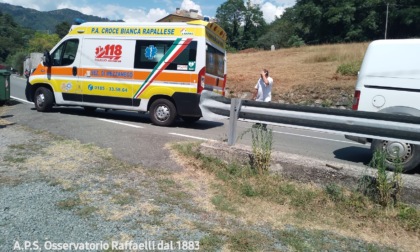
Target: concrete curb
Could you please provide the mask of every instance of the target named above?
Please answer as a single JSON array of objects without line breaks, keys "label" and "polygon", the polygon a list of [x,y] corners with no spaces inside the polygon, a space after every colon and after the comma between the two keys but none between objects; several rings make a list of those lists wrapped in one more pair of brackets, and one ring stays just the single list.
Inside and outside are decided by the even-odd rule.
[{"label": "concrete curb", "polygon": [[[280,174],[284,177],[306,183],[314,183],[322,186],[330,183],[334,183],[350,189],[357,189],[358,181],[363,175],[373,176],[376,174],[376,170],[366,167],[351,165],[335,162],[331,162],[283,152],[272,152],[272,161],[270,169],[272,172],[276,172]],[[224,142],[211,141],[202,143],[200,147],[200,152],[207,156],[216,157],[227,162],[236,162],[240,164],[250,164],[252,153],[252,147],[238,144],[234,146],[229,146]],[[401,198],[403,202],[420,206],[420,177],[412,175],[407,175],[403,174],[403,188]]]}]

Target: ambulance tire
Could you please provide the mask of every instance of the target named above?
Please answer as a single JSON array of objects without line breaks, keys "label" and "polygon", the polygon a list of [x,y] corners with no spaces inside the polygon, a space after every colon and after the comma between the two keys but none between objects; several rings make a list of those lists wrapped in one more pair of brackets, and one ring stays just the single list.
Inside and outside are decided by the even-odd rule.
[{"label": "ambulance tire", "polygon": [[189,124],[191,124],[196,122],[202,117],[187,116],[183,116],[181,117],[183,121]]},{"label": "ambulance tire", "polygon": [[52,107],[54,103],[54,98],[53,94],[51,90],[45,87],[40,87],[35,91],[34,100],[35,106],[38,112],[47,112],[51,111]]},{"label": "ambulance tire", "polygon": [[175,105],[170,101],[166,99],[161,98],[156,100],[151,104],[150,111],[150,118],[153,124],[160,126],[169,126],[173,124],[176,118],[177,114]]}]

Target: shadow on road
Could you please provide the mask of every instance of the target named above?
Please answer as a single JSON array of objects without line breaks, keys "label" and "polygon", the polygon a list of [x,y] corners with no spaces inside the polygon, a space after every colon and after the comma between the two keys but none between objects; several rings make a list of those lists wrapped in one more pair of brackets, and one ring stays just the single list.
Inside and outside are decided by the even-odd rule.
[{"label": "shadow on road", "polygon": [[[9,118],[11,118],[15,116],[11,114],[9,114],[3,115],[5,111],[2,106],[1,108],[0,106],[0,129],[4,128],[8,126],[14,125],[16,123],[12,123],[8,121],[7,120]],[[2,120],[2,119],[6,119],[6,120]]]},{"label": "shadow on road", "polygon": [[1,114],[0,119],[3,119],[13,117],[13,115],[2,115]]},{"label": "shadow on road", "polygon": [[361,163],[365,165],[368,165],[372,157],[372,153],[371,153],[370,149],[361,147],[351,146],[353,147],[348,147],[340,149],[337,150],[333,152],[335,156],[335,158],[356,163]]},{"label": "shadow on road", "polygon": [[23,103],[16,100],[12,99],[11,98],[8,102],[7,100],[5,107],[6,107],[10,106],[9,107],[21,104]]},{"label": "shadow on road", "polygon": [[[83,108],[75,107],[54,107],[50,113],[59,113],[71,115],[89,117],[107,119],[114,120],[118,120],[128,122],[142,123],[152,125],[148,114],[129,111],[112,110],[112,109],[107,110],[103,109],[98,109],[94,112],[86,112]],[[194,123],[187,123],[180,119],[178,119],[172,127],[189,128],[197,130],[205,130],[217,127],[219,127],[224,124],[221,122],[217,122],[204,120],[200,120]],[[32,110],[36,111],[34,107]]]}]

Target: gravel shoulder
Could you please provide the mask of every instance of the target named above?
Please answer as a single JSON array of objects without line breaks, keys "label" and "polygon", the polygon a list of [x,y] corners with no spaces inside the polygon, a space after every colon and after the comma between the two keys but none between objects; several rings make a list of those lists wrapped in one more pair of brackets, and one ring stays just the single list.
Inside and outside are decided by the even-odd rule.
[{"label": "gravel shoulder", "polygon": [[[25,241],[36,242],[31,248],[42,247],[50,242],[61,243],[76,243],[106,243],[131,241],[139,243],[146,241],[198,241],[207,235],[195,229],[193,223],[200,219],[201,209],[197,210],[196,202],[189,202],[190,195],[181,191],[169,172],[147,169],[125,163],[113,157],[110,150],[72,140],[13,124],[8,122],[6,116],[2,116],[0,126],[0,251],[11,251],[18,242],[22,248]],[[178,188],[177,192],[171,191]],[[130,248],[121,247],[125,250]]]}]

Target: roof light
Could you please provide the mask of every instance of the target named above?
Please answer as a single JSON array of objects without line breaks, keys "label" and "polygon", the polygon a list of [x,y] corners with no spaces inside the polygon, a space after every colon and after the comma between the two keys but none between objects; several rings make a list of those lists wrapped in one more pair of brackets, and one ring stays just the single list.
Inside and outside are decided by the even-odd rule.
[{"label": "roof light", "polygon": [[74,21],[75,26],[76,25],[80,25],[86,22],[86,21],[80,18],[75,18]]}]

